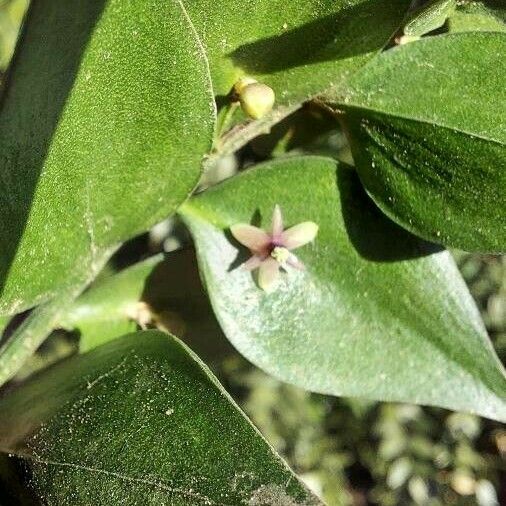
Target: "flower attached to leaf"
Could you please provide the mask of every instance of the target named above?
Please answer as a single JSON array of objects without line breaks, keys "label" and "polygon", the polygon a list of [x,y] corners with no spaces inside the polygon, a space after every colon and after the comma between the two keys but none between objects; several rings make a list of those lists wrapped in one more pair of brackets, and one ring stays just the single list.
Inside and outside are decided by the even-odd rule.
[{"label": "flower attached to leaf", "polygon": [[272,291],[278,283],[281,268],[285,269],[289,266],[300,270],[304,270],[304,265],[291,251],[313,241],[318,231],[318,225],[310,221],[301,223],[284,230],[281,209],[277,204],[273,212],[271,231],[267,232],[255,226],[241,223],[231,226],[230,230],[235,239],[249,249],[253,255],[241,266],[250,271],[259,268],[258,283],[260,288],[268,292]]}]

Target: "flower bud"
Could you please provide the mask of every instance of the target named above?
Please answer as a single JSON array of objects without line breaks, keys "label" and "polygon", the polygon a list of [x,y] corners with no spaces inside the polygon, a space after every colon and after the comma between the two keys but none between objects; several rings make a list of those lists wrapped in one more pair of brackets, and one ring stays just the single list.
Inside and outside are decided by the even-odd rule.
[{"label": "flower bud", "polygon": [[239,98],[241,94],[248,85],[258,83],[258,81],[253,78],[249,77],[243,77],[238,80],[235,84],[233,88],[235,95]]},{"label": "flower bud", "polygon": [[243,112],[250,117],[254,119],[258,119],[261,118],[271,111],[275,102],[275,95],[273,90],[268,86],[258,82],[251,78],[243,78],[238,81],[234,87],[234,90],[240,102]]}]

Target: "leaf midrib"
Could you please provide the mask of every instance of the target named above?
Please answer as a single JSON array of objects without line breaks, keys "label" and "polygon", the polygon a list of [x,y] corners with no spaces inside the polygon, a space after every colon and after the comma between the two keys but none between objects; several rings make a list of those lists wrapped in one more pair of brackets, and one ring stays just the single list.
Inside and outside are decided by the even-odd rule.
[{"label": "leaf midrib", "polygon": [[68,467],[94,475],[97,474],[105,475],[123,481],[147,486],[182,497],[186,499],[199,500],[204,504],[212,506],[234,506],[233,504],[225,503],[218,503],[203,495],[197,492],[192,492],[179,488],[170,486],[163,483],[161,479],[157,479],[156,481],[145,478],[138,478],[125,474],[96,467],[87,466],[73,462],[61,462],[53,460],[37,458],[35,456],[17,452],[8,452],[24,460],[28,460],[36,464],[41,464],[49,466],[62,467]]}]

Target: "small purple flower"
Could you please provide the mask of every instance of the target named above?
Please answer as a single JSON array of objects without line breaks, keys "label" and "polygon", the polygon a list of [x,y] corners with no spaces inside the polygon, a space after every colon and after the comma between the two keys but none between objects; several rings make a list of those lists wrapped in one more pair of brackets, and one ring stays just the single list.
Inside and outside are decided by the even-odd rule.
[{"label": "small purple flower", "polygon": [[230,231],[236,240],[248,248],[253,255],[241,266],[250,271],[259,268],[258,283],[259,287],[267,292],[271,292],[276,286],[279,280],[280,268],[285,269],[290,266],[300,270],[304,270],[304,264],[290,251],[313,241],[318,231],[318,225],[310,221],[301,223],[286,230],[283,227],[283,220],[280,207],[276,205],[273,212],[271,229],[270,233],[252,225],[240,223],[230,227]]}]

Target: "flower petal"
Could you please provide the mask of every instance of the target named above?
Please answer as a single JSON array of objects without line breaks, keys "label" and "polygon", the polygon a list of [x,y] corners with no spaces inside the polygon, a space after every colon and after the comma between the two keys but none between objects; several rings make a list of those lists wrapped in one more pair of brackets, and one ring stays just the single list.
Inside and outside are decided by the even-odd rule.
[{"label": "flower petal", "polygon": [[268,258],[263,261],[260,267],[258,277],[258,284],[260,288],[267,292],[272,292],[276,288],[279,278],[280,273],[279,269],[279,265],[277,261],[272,258]]},{"label": "flower petal", "polygon": [[252,251],[257,252],[261,252],[269,246],[270,242],[270,236],[263,230],[252,225],[239,223],[230,227],[230,230],[235,239],[242,244],[247,247]]},{"label": "flower petal", "polygon": [[296,269],[301,270],[305,270],[305,266],[303,262],[301,261],[292,253],[288,259],[286,263],[290,266]]},{"label": "flower petal", "polygon": [[286,230],[281,234],[280,239],[281,245],[290,250],[304,245],[314,240],[318,232],[318,226],[316,223],[308,221],[309,222],[304,222],[294,226]]},{"label": "flower petal", "polygon": [[283,222],[282,213],[280,207],[276,204],[274,208],[272,219],[272,236],[275,238],[281,235],[283,231]]},{"label": "flower petal", "polygon": [[246,261],[241,265],[241,268],[250,271],[254,270],[260,267],[261,263],[262,265],[263,258],[257,255],[254,255]]}]

